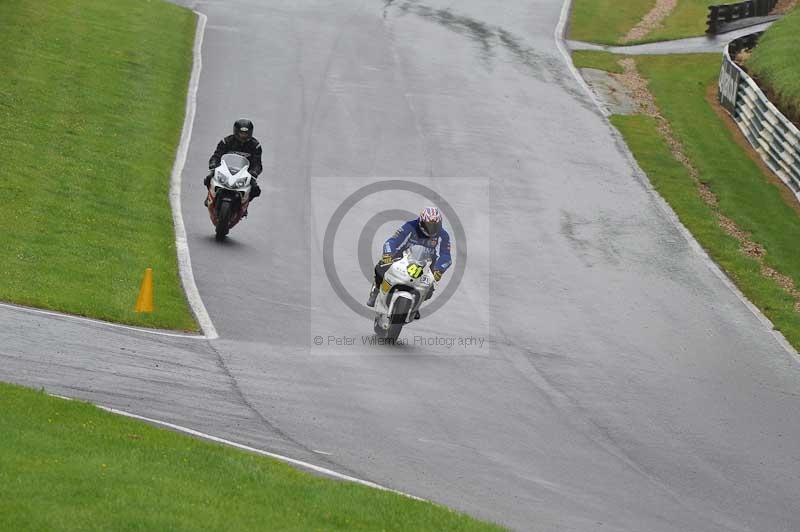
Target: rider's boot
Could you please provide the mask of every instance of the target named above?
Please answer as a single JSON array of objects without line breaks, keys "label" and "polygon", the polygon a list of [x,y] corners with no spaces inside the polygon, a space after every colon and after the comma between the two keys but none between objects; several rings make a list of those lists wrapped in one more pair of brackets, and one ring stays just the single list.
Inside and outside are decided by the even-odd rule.
[{"label": "rider's boot", "polygon": [[374,307],[378,293],[377,285],[373,284],[370,291],[368,299],[366,305],[369,307]]},{"label": "rider's boot", "polygon": [[415,320],[419,320],[421,316],[419,310],[417,310],[413,318]]}]

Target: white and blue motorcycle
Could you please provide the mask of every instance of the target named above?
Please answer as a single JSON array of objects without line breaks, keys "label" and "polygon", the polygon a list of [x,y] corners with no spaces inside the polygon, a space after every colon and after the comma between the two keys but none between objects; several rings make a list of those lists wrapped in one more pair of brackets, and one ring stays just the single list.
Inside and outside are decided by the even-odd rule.
[{"label": "white and blue motorcycle", "polygon": [[433,295],[435,283],[431,267],[434,258],[433,251],[423,246],[413,245],[404,251],[402,257],[395,261],[386,272],[378,292],[375,305],[374,331],[378,338],[395,342],[399,336],[404,325],[412,322],[423,303]]}]

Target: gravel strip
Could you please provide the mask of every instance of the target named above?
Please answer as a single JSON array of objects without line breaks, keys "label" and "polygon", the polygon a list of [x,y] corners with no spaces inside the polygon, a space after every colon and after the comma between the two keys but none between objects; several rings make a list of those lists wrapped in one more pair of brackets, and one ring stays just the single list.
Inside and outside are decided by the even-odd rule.
[{"label": "gravel strip", "polygon": [[774,9],[770,13],[770,15],[782,15],[787,13],[796,8],[797,0],[779,0]]},{"label": "gravel strip", "polygon": [[627,43],[641,39],[654,30],[658,28],[662,27],[662,22],[675,8],[677,4],[677,0],[657,0],[656,5],[643,18],[638,24],[634,27],[622,38],[621,43]]}]

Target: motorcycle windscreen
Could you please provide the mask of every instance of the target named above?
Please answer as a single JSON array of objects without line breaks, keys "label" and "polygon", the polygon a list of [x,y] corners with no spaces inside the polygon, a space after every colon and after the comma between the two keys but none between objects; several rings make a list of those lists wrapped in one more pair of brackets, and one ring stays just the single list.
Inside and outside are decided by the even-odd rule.
[{"label": "motorcycle windscreen", "polygon": [[235,175],[245,168],[249,165],[249,161],[244,157],[240,155],[232,153],[229,153],[222,156],[222,162],[224,162],[228,169],[231,175]]},{"label": "motorcycle windscreen", "polygon": [[434,254],[434,250],[425,246],[419,245],[413,245],[409,247],[409,253],[408,257],[411,262],[415,262],[423,265],[430,262],[433,262]]}]

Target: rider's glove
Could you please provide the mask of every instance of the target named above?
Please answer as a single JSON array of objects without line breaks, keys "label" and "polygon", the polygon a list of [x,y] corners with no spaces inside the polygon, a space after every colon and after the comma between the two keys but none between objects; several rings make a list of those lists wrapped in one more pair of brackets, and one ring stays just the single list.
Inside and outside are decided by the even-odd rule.
[{"label": "rider's glove", "polygon": [[381,260],[381,264],[385,266],[393,263],[393,256],[390,254],[384,254]]},{"label": "rider's glove", "polygon": [[205,177],[204,181],[204,185],[209,188],[211,180],[213,178],[214,174],[214,170],[210,170],[209,174]]},{"label": "rider's glove", "polygon": [[438,282],[441,280],[443,273],[443,272],[436,270],[432,272],[435,281]]}]

